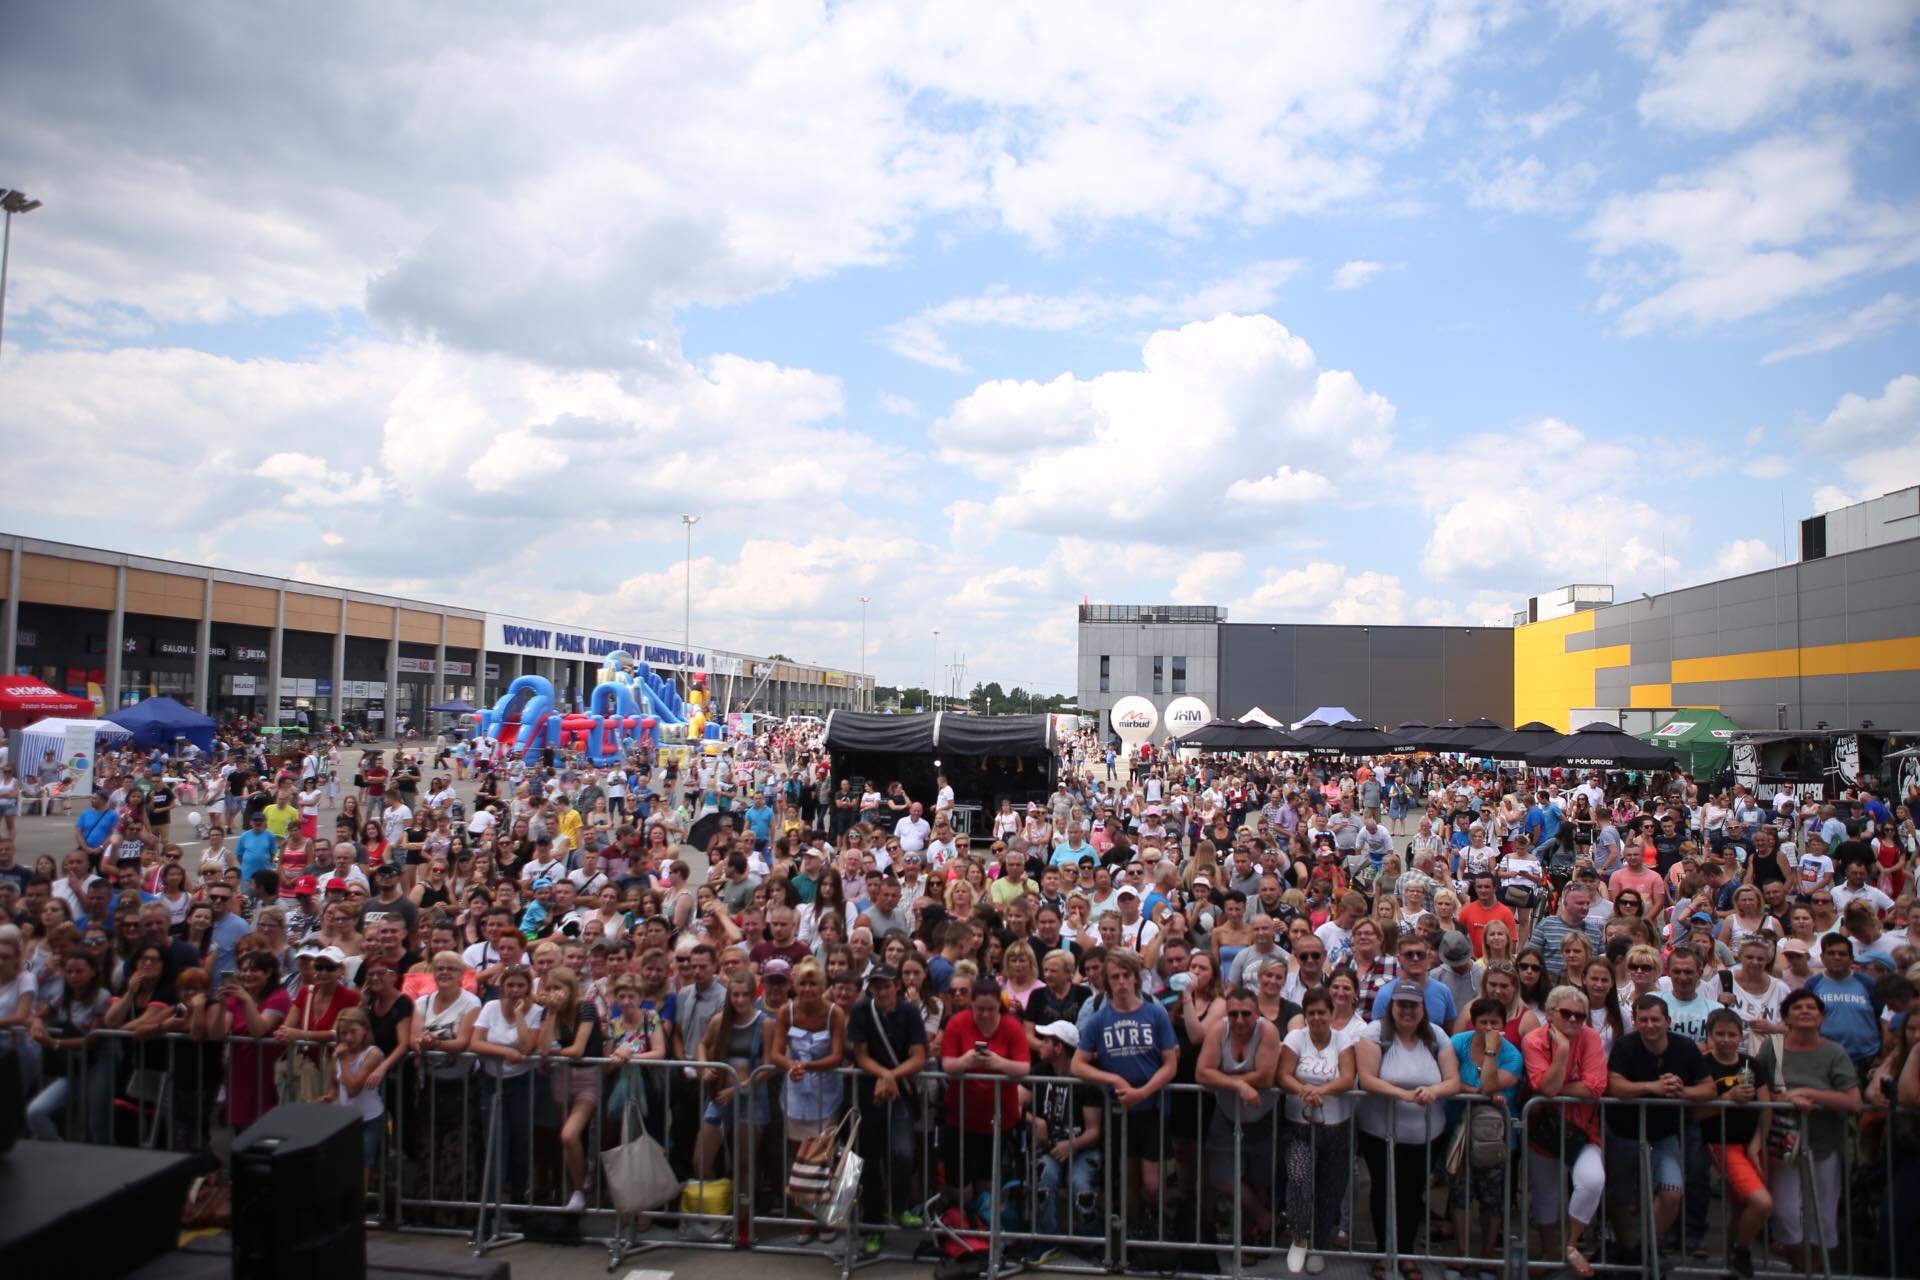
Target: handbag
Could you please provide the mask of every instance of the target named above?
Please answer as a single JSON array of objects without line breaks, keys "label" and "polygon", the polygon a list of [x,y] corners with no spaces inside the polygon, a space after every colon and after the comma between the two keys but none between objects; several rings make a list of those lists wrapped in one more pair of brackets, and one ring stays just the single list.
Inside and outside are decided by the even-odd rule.
[{"label": "handbag", "polygon": [[326,1090],[325,1075],[320,1063],[302,1048],[294,1047],[283,1054],[275,1066],[274,1077],[277,1101],[281,1103],[302,1103],[313,1102],[322,1096]]},{"label": "handbag", "polygon": [[1470,1124],[1464,1119],[1456,1125],[1444,1156],[1444,1167],[1447,1175],[1457,1177],[1465,1164]]},{"label": "handbag", "polygon": [[[1774,1111],[1768,1133],[1767,1148],[1771,1163],[1782,1166],[1790,1166],[1796,1163],[1802,1152],[1804,1138],[1799,1117],[1794,1111]],[[1771,1051],[1776,1078],[1784,1084],[1784,1035],[1778,1033],[1767,1036],[1767,1042]]]},{"label": "handbag", "polygon": [[844,1144],[834,1171],[828,1196],[818,1212],[819,1221],[826,1229],[837,1229],[849,1223],[862,1182],[865,1161],[858,1151],[862,1114],[856,1110],[850,1110],[841,1122],[848,1127]]},{"label": "handbag", "polygon": [[1537,893],[1533,887],[1521,882],[1515,881],[1507,884],[1501,891],[1501,901],[1507,906],[1518,909],[1531,909],[1536,905]]},{"label": "handbag", "polygon": [[624,1215],[638,1214],[665,1206],[680,1192],[682,1184],[674,1174],[664,1150],[644,1128],[644,1104],[637,1096],[624,1110],[621,1144],[601,1152],[601,1159],[609,1197],[617,1210]]},{"label": "handbag", "polygon": [[1590,1142],[1586,1133],[1580,1126],[1566,1123],[1562,1107],[1546,1106],[1537,1110],[1528,1124],[1527,1138],[1532,1148],[1570,1164]]}]

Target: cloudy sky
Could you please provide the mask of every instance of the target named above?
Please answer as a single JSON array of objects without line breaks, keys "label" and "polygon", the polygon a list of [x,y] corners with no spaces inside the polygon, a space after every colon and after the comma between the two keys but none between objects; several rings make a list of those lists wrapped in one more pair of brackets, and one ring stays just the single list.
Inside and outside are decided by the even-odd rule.
[{"label": "cloudy sky", "polygon": [[883,682],[927,680],[934,627],[982,679],[1068,688],[1078,601],[1219,603],[1244,620],[1495,621],[1538,589],[1578,580],[1653,590],[1774,564],[1801,516],[1920,479],[1920,11],[1908,0],[1430,0],[1291,0],[1252,4],[503,3],[16,5],[0,53],[0,181],[46,201],[15,225],[0,404],[11,469],[7,530],[673,637],[680,633],[684,512],[696,512],[694,640],[856,666],[861,595],[872,596],[868,663]]}]

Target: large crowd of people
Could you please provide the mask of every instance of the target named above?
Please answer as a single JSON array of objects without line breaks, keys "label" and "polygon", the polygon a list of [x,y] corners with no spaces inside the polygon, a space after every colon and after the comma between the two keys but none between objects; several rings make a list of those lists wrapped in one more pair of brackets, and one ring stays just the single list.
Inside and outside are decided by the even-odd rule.
[{"label": "large crowd of people", "polygon": [[[565,1212],[595,1206],[595,1168],[635,1106],[684,1178],[729,1178],[761,1213],[778,1213],[788,1168],[856,1107],[866,1162],[859,1247],[992,1187],[1024,1205],[1029,1262],[1126,1238],[1273,1248],[1295,1274],[1351,1250],[1488,1272],[1516,1234],[1534,1259],[1590,1276],[1595,1262],[1712,1254],[1741,1276],[1772,1265],[1815,1270],[1822,1250],[1920,1263],[1920,1062],[1911,1007],[1920,973],[1920,797],[1851,790],[1823,804],[1670,774],[1528,772],[1462,757],[1124,757],[1085,732],[1063,747],[1045,789],[963,812],[945,779],[918,796],[891,779],[836,777],[814,730],[773,725],[714,754],[642,746],[612,767],[556,752],[526,760],[483,738],[374,750],[341,736],[278,742],[239,726],[204,756],[104,754],[92,795],[68,797],[72,847],[22,865],[10,811],[0,849],[0,1032],[17,1050],[35,1137],[115,1141],[143,1123],[166,1145],[200,1146],[288,1099],[337,1102],[362,1120],[369,1166],[398,1160],[451,1203],[474,1195],[482,1147],[504,1202]],[[0,798],[49,785],[0,766]]]}]

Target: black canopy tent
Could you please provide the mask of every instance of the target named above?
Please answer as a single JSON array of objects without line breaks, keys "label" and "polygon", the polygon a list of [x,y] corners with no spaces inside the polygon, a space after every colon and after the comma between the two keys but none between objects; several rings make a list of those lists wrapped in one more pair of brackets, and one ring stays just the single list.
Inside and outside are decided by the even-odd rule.
[{"label": "black canopy tent", "polygon": [[1406,725],[1401,726],[1402,734],[1415,743],[1421,750],[1434,751],[1450,751],[1454,736],[1464,727],[1457,721],[1450,718],[1437,724],[1413,729]]},{"label": "black canopy tent", "polygon": [[1677,758],[1671,750],[1643,741],[1613,723],[1590,723],[1571,734],[1562,735],[1528,753],[1524,758],[1528,765],[1538,768],[1587,768],[1651,770],[1677,768]]},{"label": "black canopy tent", "polygon": [[1449,740],[1448,750],[1469,754],[1481,753],[1486,743],[1507,734],[1508,730],[1496,721],[1482,717],[1468,722],[1453,733]]},{"label": "black canopy tent", "polygon": [[902,782],[909,796],[930,806],[937,792],[937,776],[945,774],[959,802],[993,810],[1003,798],[1023,806],[1030,800],[1045,800],[1054,789],[1056,772],[1051,717],[1044,715],[978,716],[952,712],[898,716],[836,709],[829,713],[824,732],[835,790],[844,778],[857,790],[870,779],[882,790],[894,780]]},{"label": "black canopy tent", "polygon": [[1308,741],[1312,754],[1355,757],[1399,753],[1414,750],[1414,744],[1390,732],[1359,721],[1349,721],[1320,730]]},{"label": "black canopy tent", "polygon": [[1307,748],[1304,742],[1283,730],[1257,722],[1247,722],[1216,718],[1170,742],[1169,747],[1219,752],[1302,751]]},{"label": "black canopy tent", "polygon": [[1508,760],[1524,760],[1528,753],[1566,736],[1544,722],[1534,721],[1518,727],[1511,732],[1485,741],[1475,748],[1477,754],[1495,759]]}]

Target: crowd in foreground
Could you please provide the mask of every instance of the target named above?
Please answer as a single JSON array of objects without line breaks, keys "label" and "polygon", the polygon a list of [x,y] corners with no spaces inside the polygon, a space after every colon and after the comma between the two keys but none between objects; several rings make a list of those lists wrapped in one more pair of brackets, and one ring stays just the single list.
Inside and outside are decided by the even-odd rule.
[{"label": "crowd in foreground", "polygon": [[[937,1191],[952,1205],[1019,1177],[1037,1263],[1119,1225],[1130,1238],[1271,1245],[1296,1273],[1342,1253],[1457,1255],[1458,1269],[1493,1268],[1506,1233],[1527,1230],[1529,1256],[1589,1276],[1594,1262],[1715,1253],[1743,1276],[1774,1262],[1808,1272],[1826,1249],[1920,1261],[1920,1124],[1920,1026],[1908,1015],[1920,969],[1918,797],[1846,792],[1827,805],[1711,788],[1679,774],[1520,774],[1466,758],[1164,760],[1130,771],[1090,737],[1067,745],[1050,792],[999,801],[977,831],[958,830],[951,786],[913,797],[892,780],[835,778],[816,738],[776,728],[710,756],[638,749],[623,768],[511,757],[486,739],[387,754],[325,739],[276,755],[242,731],[201,760],[106,756],[59,864],[17,865],[8,823],[0,859],[0,1031],[20,1047],[35,1135],[103,1140],[160,1079],[167,1145],[203,1146],[214,1124],[240,1131],[280,1100],[323,1100],[358,1109],[371,1167],[385,1152],[467,1199],[486,1134],[507,1203],[587,1208],[598,1156],[636,1104],[684,1178],[733,1178],[757,1206],[778,1205],[789,1165],[857,1106],[868,1163],[859,1222],[916,1228]],[[174,838],[183,793],[204,807],[204,838]]]}]

